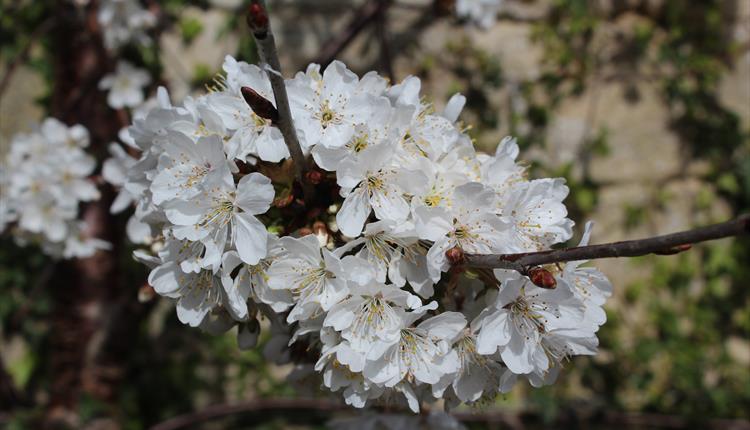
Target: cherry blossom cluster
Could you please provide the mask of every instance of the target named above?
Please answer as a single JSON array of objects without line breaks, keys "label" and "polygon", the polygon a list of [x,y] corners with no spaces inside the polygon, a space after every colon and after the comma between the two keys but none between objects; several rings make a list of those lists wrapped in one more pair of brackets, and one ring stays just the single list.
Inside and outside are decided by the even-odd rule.
[{"label": "cherry blossom cluster", "polygon": [[[147,45],[152,43],[147,31],[156,25],[156,16],[142,6],[139,0],[101,0],[99,6],[97,20],[102,30],[105,46],[111,50],[116,50],[130,42],[135,42],[142,45]],[[84,4],[89,2],[84,0]]]},{"label": "cherry blossom cluster", "polygon": [[[571,239],[573,225],[562,202],[569,192],[562,178],[528,180],[525,167],[516,161],[520,149],[512,138],[504,138],[493,155],[478,153],[458,119],[466,98],[455,94],[440,113],[420,95],[420,80],[412,76],[393,86],[375,72],[359,77],[338,61],[323,70],[315,63],[286,82],[296,132],[303,150],[314,166],[305,179],[313,183],[316,196],[305,201],[294,179],[289,152],[272,113],[250,108],[274,100],[267,70],[227,57],[216,85],[209,93],[172,106],[165,90],[160,89],[157,106],[135,120],[129,131],[130,143],[141,152],[135,159],[116,145],[109,166],[121,173],[113,182],[122,187],[118,203],[135,202],[132,239],[149,246],[136,252],[136,258],[152,267],[148,280],[158,294],[174,299],[179,321],[217,333],[238,325],[238,341],[242,348],[256,344],[260,329],[259,319],[270,321],[271,340],[267,344],[278,360],[298,363],[297,378],[316,380],[357,408],[381,401],[402,402],[418,412],[421,403],[443,398],[448,405],[478,402],[508,391],[519,378],[537,386],[553,382],[567,357],[596,353],[598,327],[606,321],[602,306],[612,287],[603,274],[578,262],[543,268],[554,281],[536,282],[516,271],[473,269],[462,264],[464,254],[498,254],[538,251]],[[590,231],[587,225],[582,243],[587,243]]]},{"label": "cherry blossom cluster", "polygon": [[85,149],[89,144],[89,133],[82,125],[68,127],[54,118],[47,118],[35,132],[14,135],[0,172],[0,231],[10,230],[18,244],[35,243],[41,245],[46,253],[57,257],[70,258],[89,257],[99,249],[108,249],[110,244],[99,239],[89,237],[85,233],[86,227],[84,222],[78,219],[79,203],[98,200],[101,195],[89,177],[96,168],[96,160],[86,153]]}]

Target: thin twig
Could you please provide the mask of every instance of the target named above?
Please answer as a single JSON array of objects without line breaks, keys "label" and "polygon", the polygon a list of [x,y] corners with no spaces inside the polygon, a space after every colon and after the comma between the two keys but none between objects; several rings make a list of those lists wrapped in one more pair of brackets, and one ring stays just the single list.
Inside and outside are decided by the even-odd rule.
[{"label": "thin twig", "polygon": [[332,38],[325,42],[322,49],[317,58],[314,62],[320,64],[323,69],[332,62],[373,20],[377,19],[381,12],[390,4],[390,0],[369,0],[356,10],[351,20],[345,29]]},{"label": "thin twig", "polygon": [[149,430],[176,430],[215,419],[241,413],[262,412],[264,416],[269,416],[271,411],[283,411],[299,413],[306,410],[311,411],[332,412],[346,410],[348,407],[340,403],[325,400],[313,399],[281,399],[259,399],[237,404],[221,404],[208,407],[202,410],[175,417],[154,426]]},{"label": "thin twig", "polygon": [[307,160],[301,148],[292,117],[289,101],[273,34],[270,25],[264,0],[253,0],[247,16],[247,21],[254,37],[261,61],[269,66],[271,70],[267,70],[278,112],[279,118],[276,123],[282,135],[287,146],[294,164],[296,177],[302,187],[305,200],[309,204],[313,200],[314,190],[305,176],[309,169]]},{"label": "thin twig", "polygon": [[686,249],[681,246],[728,237],[744,235],[750,233],[750,213],[730,221],[686,231],[644,239],[625,241],[603,244],[527,253],[496,255],[466,255],[467,266],[479,268],[497,268],[515,270],[525,274],[529,267],[564,262],[619,257],[630,257],[641,256],[654,253],[659,254],[666,254],[679,252]]},{"label": "thin twig", "polygon": [[[190,427],[216,419],[224,418],[239,414],[258,413],[256,424],[281,417],[287,417],[287,423],[305,420],[310,424],[310,413],[317,413],[319,418],[325,420],[332,418],[334,413],[352,411],[350,407],[338,402],[320,399],[270,398],[272,399],[256,399],[234,404],[221,404],[210,406],[202,410],[177,416],[154,426],[149,430],[177,430]],[[560,424],[569,424],[585,419],[596,423],[641,425],[639,426],[658,424],[659,427],[679,429],[694,426],[694,422],[684,417],[674,415],[625,413],[616,411],[602,411],[602,415],[590,417],[577,414],[561,416],[555,423]],[[503,424],[512,429],[524,428],[523,423],[537,421],[540,416],[531,412],[508,413],[504,411],[490,410],[489,411],[451,412],[452,416],[459,421],[466,423]],[[716,429],[749,430],[750,424],[744,419],[710,419],[700,423],[707,428]],[[412,415],[410,411],[396,407],[395,409],[388,409],[390,413],[401,413]],[[423,408],[422,417],[429,415],[431,408]]]},{"label": "thin twig", "polygon": [[391,0],[378,0],[381,6],[376,17],[376,32],[380,44],[381,66],[391,82],[395,82],[395,74],[394,74],[392,57],[390,51],[387,24],[387,17],[388,7],[390,6]]},{"label": "thin twig", "polygon": [[52,28],[54,21],[52,18],[48,18],[39,25],[31,34],[27,42],[20,51],[18,55],[9,63],[4,74],[0,80],[0,96],[2,96],[7,88],[16,69],[28,59],[32,47],[37,40]]}]

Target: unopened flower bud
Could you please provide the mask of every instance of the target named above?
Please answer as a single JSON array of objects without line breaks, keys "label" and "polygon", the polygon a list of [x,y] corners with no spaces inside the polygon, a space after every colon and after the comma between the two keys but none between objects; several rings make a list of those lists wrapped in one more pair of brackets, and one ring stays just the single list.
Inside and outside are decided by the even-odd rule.
[{"label": "unopened flower bud", "polygon": [[320,246],[326,246],[329,241],[329,232],[326,224],[321,221],[317,221],[313,223],[312,230],[313,233],[317,238],[319,242]]},{"label": "unopened flower bud", "polygon": [[245,101],[250,107],[255,114],[261,118],[275,122],[279,120],[279,115],[278,111],[271,101],[262,96],[250,87],[245,86],[241,88],[241,92]]},{"label": "unopened flower bud", "polygon": [[463,263],[465,256],[463,250],[459,246],[455,246],[445,252],[446,257],[452,265],[458,265]]},{"label": "unopened flower bud", "polygon": [[256,346],[261,329],[257,319],[251,319],[246,323],[242,323],[239,327],[237,340],[239,349],[242,350],[249,350]]},{"label": "unopened flower bud", "polygon": [[294,200],[294,196],[291,192],[287,194],[287,195],[276,198],[273,203],[274,206],[279,208],[283,208],[289,206]]},{"label": "unopened flower bud", "polygon": [[137,297],[140,303],[146,303],[150,301],[155,297],[156,293],[153,287],[147,283],[144,283],[139,289]]},{"label": "unopened flower bud", "polygon": [[325,223],[321,221],[315,221],[313,224],[312,229],[315,234],[321,234],[325,233],[326,234],[328,233],[328,229]]},{"label": "unopened flower bud", "polygon": [[306,178],[311,184],[316,185],[321,183],[325,177],[324,173],[318,170],[312,170],[306,173]]},{"label": "unopened flower bud", "polygon": [[692,244],[681,244],[683,245],[679,245],[659,251],[652,252],[655,254],[660,255],[672,255],[680,253],[688,250],[692,248]]},{"label": "unopened flower bud", "polygon": [[528,271],[528,276],[533,283],[537,286],[541,288],[550,289],[555,289],[557,284],[556,280],[551,272],[541,267],[534,267]]},{"label": "unopened flower bud", "polygon": [[268,16],[265,10],[261,4],[257,3],[254,3],[249,6],[248,12],[246,18],[247,23],[253,32],[258,33],[263,33],[267,31],[268,27]]}]

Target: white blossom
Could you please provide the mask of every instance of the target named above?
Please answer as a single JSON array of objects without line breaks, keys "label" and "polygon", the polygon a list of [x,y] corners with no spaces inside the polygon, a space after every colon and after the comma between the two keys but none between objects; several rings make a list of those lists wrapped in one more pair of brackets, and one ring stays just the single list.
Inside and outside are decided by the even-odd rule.
[{"label": "white blossom", "polygon": [[206,105],[219,116],[223,124],[232,134],[228,142],[229,147],[227,152],[229,157],[245,160],[251,155],[264,161],[277,162],[290,156],[279,129],[272,125],[270,121],[255,114],[245,101],[241,93],[241,87],[250,87],[261,96],[273,103],[274,98],[268,76],[259,67],[242,62],[238,62],[228,55],[224,64],[226,88],[222,91],[209,94],[206,99]]},{"label": "white blossom", "polygon": [[99,82],[99,89],[104,90],[108,90],[107,101],[109,106],[114,109],[119,109],[127,107],[132,108],[137,106],[144,102],[143,88],[151,82],[151,78],[147,71],[135,67],[131,64],[125,61],[118,61],[115,73],[107,75]]},{"label": "white blossom", "polygon": [[467,19],[478,26],[485,29],[491,27],[495,22],[499,10],[503,3],[503,0],[456,0],[456,13],[459,17]]},{"label": "white blossom", "polygon": [[294,297],[296,303],[288,317],[289,322],[307,319],[323,311],[327,311],[349,293],[346,280],[346,271],[340,259],[328,250],[320,248],[318,241],[312,234],[299,239],[285,237],[281,239],[282,253],[271,265],[267,271],[269,278],[269,288],[283,290],[289,290]]},{"label": "white blossom", "polygon": [[109,242],[89,236],[86,223],[78,219],[79,203],[99,200],[100,193],[90,176],[96,168],[96,160],[84,151],[89,144],[89,132],[81,125],[68,126],[53,118],[46,118],[35,132],[14,135],[2,169],[2,190],[0,194],[0,226],[4,231],[9,226],[19,244],[34,243],[41,245],[45,253],[60,258],[84,258],[93,255],[96,251],[109,249]]},{"label": "white blossom", "polygon": [[105,44],[108,49],[114,50],[131,41],[137,42],[141,44],[149,44],[150,40],[145,31],[156,24],[156,17],[149,11],[142,7],[139,0],[102,0],[100,3],[97,17],[100,26],[103,30]]},{"label": "white blossom", "polygon": [[[294,377],[339,393],[347,404],[360,409],[376,403],[397,403],[418,413],[422,405],[443,398],[448,406],[491,399],[524,378],[534,387],[552,383],[569,357],[596,353],[596,332],[606,318],[602,307],[612,288],[603,274],[578,262],[543,267],[557,279],[556,289],[541,289],[520,273],[499,270],[492,276],[456,269],[445,253],[454,248],[468,254],[493,254],[543,250],[571,239],[573,226],[564,204],[568,189],[560,178],[529,179],[514,138],[504,138],[493,155],[478,153],[458,119],[467,98],[454,94],[440,115],[420,94],[421,81],[413,76],[393,85],[372,71],[361,78],[336,61],[323,71],[315,64],[286,81],[297,134],[317,178],[313,201],[305,201],[277,125],[256,115],[241,96],[245,86],[274,103],[267,74],[276,72],[227,57],[210,93],[187,98],[176,106],[161,88],[150,111],[137,113],[123,140],[133,157],[116,144],[103,170],[105,178],[121,190],[113,210],[135,207],[127,229],[132,241],[150,246],[136,257],[152,268],[149,281],[157,293],[175,300],[180,321],[219,334],[237,324],[239,348],[254,348],[260,334],[259,316],[270,320],[270,335],[262,353],[280,365],[297,359],[290,347],[304,346],[316,362],[296,366]],[[26,196],[26,205],[0,211],[0,222],[64,239],[73,228],[74,208],[63,206],[54,192],[40,191]],[[26,137],[24,146],[11,152],[14,159],[45,156],[47,138],[40,134]],[[13,199],[34,188],[35,175],[19,174],[8,179]],[[56,191],[79,201],[88,197],[84,189],[71,184]],[[85,146],[84,134],[67,133],[73,149]],[[51,123],[47,134],[58,135]],[[86,168],[71,169],[77,176]],[[54,213],[43,208],[56,204]]]},{"label": "white blossom", "polygon": [[267,255],[267,235],[265,226],[255,217],[267,211],[274,196],[274,192],[270,179],[256,172],[243,177],[236,186],[232,183],[228,185],[224,178],[219,177],[212,183],[206,183],[206,189],[189,199],[174,201],[167,205],[165,212],[168,220],[174,224],[173,233],[178,239],[185,239],[193,241],[201,241],[207,248],[213,259],[214,267],[217,267],[227,242],[235,246],[241,260],[248,264],[254,265]]}]

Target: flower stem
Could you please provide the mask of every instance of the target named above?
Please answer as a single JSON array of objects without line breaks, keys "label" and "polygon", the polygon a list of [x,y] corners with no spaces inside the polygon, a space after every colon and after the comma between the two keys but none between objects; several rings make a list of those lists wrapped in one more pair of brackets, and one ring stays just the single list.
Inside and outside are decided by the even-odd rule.
[{"label": "flower stem", "polygon": [[691,230],[643,239],[561,249],[527,253],[492,255],[465,255],[467,266],[479,268],[495,268],[515,270],[525,274],[529,267],[564,262],[619,257],[635,257],[649,254],[666,255],[677,253],[687,250],[691,244],[728,237],[744,235],[750,233],[750,214],[744,214],[733,220]]},{"label": "flower stem", "polygon": [[295,175],[302,188],[306,204],[310,205],[314,197],[314,191],[312,185],[307,181],[306,174],[309,169],[307,160],[301,148],[292,117],[284,79],[281,73],[281,67],[273,34],[271,29],[266,6],[264,0],[253,0],[247,15],[247,22],[251,30],[256,43],[261,62],[267,64],[271,70],[267,70],[278,112],[279,118],[275,123],[279,129],[289,150],[295,169]]}]

